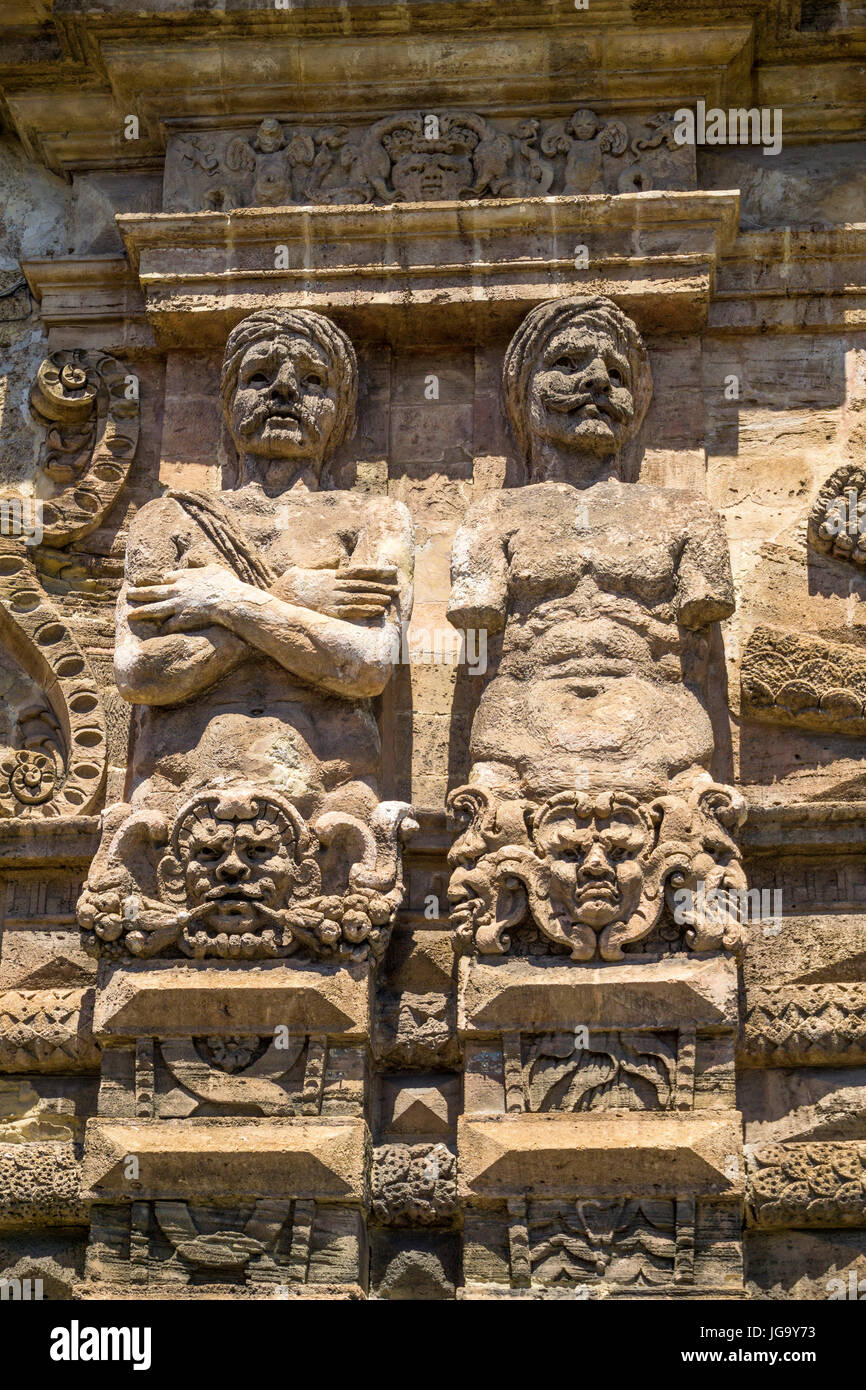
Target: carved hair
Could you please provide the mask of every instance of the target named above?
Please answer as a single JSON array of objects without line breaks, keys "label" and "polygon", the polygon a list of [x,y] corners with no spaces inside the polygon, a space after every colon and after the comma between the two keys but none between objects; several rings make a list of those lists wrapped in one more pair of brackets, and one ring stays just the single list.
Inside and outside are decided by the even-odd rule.
[{"label": "carved hair", "polygon": [[632,377],[631,389],[634,403],[634,417],[631,427],[632,436],[638,433],[652,396],[652,380],[647,352],[642,338],[635,324],[613,301],[603,296],[571,296],[538,305],[527,314],[509,343],[504,359],[503,376],[506,409],[514,436],[524,458],[529,461],[531,454],[531,442],[526,405],[530,377],[547,343],[553,335],[568,323],[576,321],[609,334],[628,359]]},{"label": "carved hair", "polygon": [[289,310],[259,310],[239,322],[229,335],[226,345],[221,376],[220,392],[224,415],[229,418],[231,401],[236,388],[241,362],[246,351],[254,344],[301,336],[310,340],[325,352],[342,377],[342,388],[337,393],[337,416],[328,444],[328,454],[334,453],[338,446],[354,435],[358,385],[357,359],[351,341],[330,319],[314,311],[305,309]]}]

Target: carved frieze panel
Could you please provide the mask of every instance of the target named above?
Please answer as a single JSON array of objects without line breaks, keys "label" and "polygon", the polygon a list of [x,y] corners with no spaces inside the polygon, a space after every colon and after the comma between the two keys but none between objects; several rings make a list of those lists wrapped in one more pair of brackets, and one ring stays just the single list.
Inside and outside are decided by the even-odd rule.
[{"label": "carved frieze panel", "polygon": [[693,1024],[676,1032],[597,1029],[579,1025],[570,1032],[521,1034],[508,1032],[498,1041],[466,1042],[465,1113],[573,1113],[616,1110],[649,1111],[693,1110],[698,1102],[702,1108],[723,1108],[731,1103],[733,1088],[734,1037],[698,1034]]},{"label": "carved frieze panel", "polygon": [[310,1282],[361,1282],[359,1262],[361,1235],[357,1213],[334,1207],[319,1207],[312,1199],[253,1199],[225,1205],[170,1200],[132,1203],[126,1206],[94,1205],[91,1217],[91,1242],[88,1254],[88,1276],[101,1282],[153,1285],[224,1285],[279,1294],[279,1287]]},{"label": "carved frieze panel", "polygon": [[567,1034],[547,1034],[530,1040],[524,1051],[523,1066],[527,1109],[534,1112],[554,1110],[578,1111],[600,1109],[664,1110],[672,1107],[676,1098],[677,1052],[676,1037],[648,1034],[591,1033],[585,1048],[581,1040]]},{"label": "carved frieze panel", "polygon": [[845,1143],[820,1142],[778,1143],[747,1150],[749,1169],[747,1193],[747,1211],[753,1224],[764,1227],[866,1226],[866,1144],[860,1141]]},{"label": "carved frieze panel", "polygon": [[358,204],[607,193],[694,188],[695,182],[694,148],[675,143],[673,112],[621,119],[582,108],[553,121],[531,117],[489,120],[468,110],[403,111],[367,126],[298,124],[267,117],[253,130],[177,134],[169,140],[164,185],[164,209],[173,212],[300,204]]},{"label": "carved frieze panel", "polygon": [[854,736],[866,734],[866,657],[860,648],[828,642],[813,636],[778,631],[758,625],[753,631],[746,646],[741,669],[742,713],[763,721],[822,732]]},{"label": "carved frieze panel", "polygon": [[268,1116],[362,1116],[367,1076],[365,1049],[338,1045],[321,1036],[287,1035],[283,1029],[269,1034],[226,1034],[156,1039],[141,1037],[134,1046],[113,1047],[105,1053],[100,1113],[151,1118],[177,1119],[193,1116],[247,1115]]},{"label": "carved frieze panel", "polygon": [[[513,1203],[510,1237],[512,1276],[518,1285],[527,1274],[528,1282],[546,1285],[581,1285],[598,1281],[637,1286],[655,1286],[693,1280],[694,1203],[637,1197],[610,1201],[534,1201]],[[520,1207],[525,1207],[525,1255],[522,1249],[524,1231]]]},{"label": "carved frieze panel", "polygon": [[743,1060],[771,1066],[805,1066],[849,1064],[866,1061],[866,985],[855,982],[837,982],[829,984],[790,984],[749,990],[743,1026]]},{"label": "carved frieze panel", "polygon": [[636,1192],[611,1198],[517,1195],[489,1209],[467,1208],[464,1265],[467,1298],[518,1297],[608,1298],[742,1296],[743,1262],[739,1245],[741,1221],[739,1202],[688,1195],[665,1196],[639,1188]]}]

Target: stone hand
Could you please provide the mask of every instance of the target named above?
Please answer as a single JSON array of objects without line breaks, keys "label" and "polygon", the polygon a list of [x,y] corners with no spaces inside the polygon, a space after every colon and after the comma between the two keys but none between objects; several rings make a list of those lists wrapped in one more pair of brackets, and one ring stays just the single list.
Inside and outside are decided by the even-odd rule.
[{"label": "stone hand", "polygon": [[395,602],[399,592],[396,565],[348,566],[337,571],[325,569],[320,570],[291,567],[281,576],[274,588],[274,594],[284,601],[314,610],[325,615],[351,621],[379,617]]},{"label": "stone hand", "polygon": [[[130,623],[153,623],[159,625],[162,633],[187,631],[223,623],[225,613],[243,597],[248,597],[252,589],[231,571],[220,565],[208,565],[167,572],[159,582],[131,586],[127,593]],[[254,590],[262,602],[267,600],[267,594]]]}]

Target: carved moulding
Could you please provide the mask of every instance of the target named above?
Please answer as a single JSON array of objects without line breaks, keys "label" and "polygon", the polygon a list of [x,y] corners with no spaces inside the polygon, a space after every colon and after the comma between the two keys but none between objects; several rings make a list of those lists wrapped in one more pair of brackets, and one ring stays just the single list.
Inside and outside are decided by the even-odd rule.
[{"label": "carved moulding", "polygon": [[105,723],[100,692],[84,653],[59,612],[43,593],[33,562],[22,542],[0,537],[0,640],[43,691],[51,708],[50,729],[42,718],[31,732],[18,730],[23,746],[0,750],[0,817],[36,818],[86,814],[93,808],[102,789],[107,759]]},{"label": "carved moulding", "polygon": [[385,204],[397,201],[424,202],[462,198],[535,196],[646,191],[662,188],[694,188],[695,180],[694,151],[675,142],[673,112],[625,121],[582,108],[560,119],[545,121],[533,117],[493,122],[473,112],[456,110],[410,111],[389,115],[366,128],[343,125],[290,127],[270,116],[253,132],[180,135],[170,141],[166,167],[164,207],[168,211],[228,210],[239,207],[302,204]]},{"label": "carved moulding", "polygon": [[[690,951],[739,950],[745,942],[745,929],[738,916],[746,881],[734,835],[745,817],[745,801],[733,788],[716,784],[705,774],[688,793],[666,795],[645,804],[627,793],[615,791],[598,796],[577,792],[560,793],[541,804],[499,798],[484,788],[466,785],[449,794],[449,811],[463,827],[448,856],[452,871],[449,887],[456,950],[500,955],[512,948],[511,930],[528,925],[539,932],[543,948],[566,952],[576,961],[617,961],[660,929],[668,942],[680,940]],[[599,865],[586,872],[584,865],[591,853]]]},{"label": "carved moulding", "polygon": [[808,542],[819,553],[832,555],[860,567],[866,566],[866,469],[856,464],[846,464],[835,470],[819,490],[808,520],[807,531]]},{"label": "carved moulding", "polygon": [[741,671],[742,712],[761,721],[822,732],[861,736],[866,732],[866,655],[858,648],[758,626],[753,631],[746,646]]},{"label": "carved moulding", "polygon": [[147,957],[167,953],[195,958],[264,959],[302,954],[317,960],[378,960],[385,953],[393,920],[403,896],[402,844],[417,827],[410,806],[401,802],[380,802],[366,821],[347,813],[329,811],[308,824],[284,795],[245,784],[199,792],[181,807],[171,823],[162,812],[117,804],[107,814],[101,849],[94,860],[78,909],[85,945],[97,955]]},{"label": "carved moulding", "polygon": [[751,1224],[763,1227],[866,1226],[866,1143],[800,1142],[773,1144],[746,1150],[749,1172],[747,1187],[747,1213]]}]

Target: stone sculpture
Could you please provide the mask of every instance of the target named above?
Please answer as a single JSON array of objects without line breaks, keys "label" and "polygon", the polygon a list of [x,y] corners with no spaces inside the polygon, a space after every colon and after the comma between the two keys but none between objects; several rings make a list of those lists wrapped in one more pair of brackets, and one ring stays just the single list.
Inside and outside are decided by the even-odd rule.
[{"label": "stone sculpture", "polygon": [[512,430],[528,466],[528,485],[487,494],[470,509],[454,541],[449,619],[457,627],[503,633],[500,665],[482,695],[472,728],[470,784],[451,793],[451,809],[470,824],[453,846],[450,894],[460,938],[483,952],[503,952],[510,944],[506,931],[529,912],[542,935],[578,960],[621,958],[624,948],[649,937],[676,889],[695,894],[703,883],[716,895],[712,912],[694,914],[683,896],[677,920],[691,948],[735,947],[742,939],[726,895],[746,887],[733,835],[743,811],[739,793],[712,780],[713,732],[707,705],[710,627],[734,610],[727,544],[720,520],[704,500],[681,491],[639,484],[622,476],[622,452],[640,428],[653,391],[648,357],[636,326],[604,297],[574,297],[543,304],[529,313],[509,345],[504,366],[505,399]]},{"label": "stone sculpture", "polygon": [[220,495],[174,490],[145,506],[133,522],[117,616],[115,671],[120,691],[136,708],[128,801],[106,812],[104,838],[80,906],[80,919],[95,946],[149,956],[177,944],[186,955],[292,955],[302,943],[316,955],[380,955],[401,893],[400,843],[414,824],[407,804],[380,800],[378,731],[370,703],[386,686],[412,604],[412,527],[404,506],[386,499],[318,489],[325,461],[353,430],[357,385],[356,357],[348,338],[325,317],[302,311],[254,313],[237,325],[227,342],[221,385],[223,410],[238,453],[238,486]]}]

